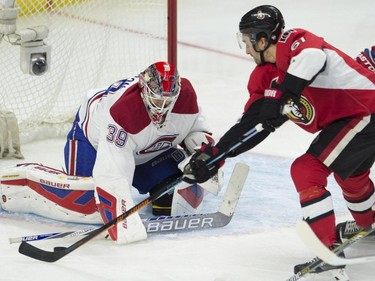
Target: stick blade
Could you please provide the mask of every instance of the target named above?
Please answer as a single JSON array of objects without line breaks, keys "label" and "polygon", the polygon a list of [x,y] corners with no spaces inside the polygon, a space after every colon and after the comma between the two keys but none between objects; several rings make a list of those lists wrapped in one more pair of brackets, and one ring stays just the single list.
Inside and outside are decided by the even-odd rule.
[{"label": "stick blade", "polygon": [[38,260],[52,263],[58,260],[64,256],[69,253],[69,252],[68,248],[61,247],[61,248],[57,249],[53,252],[43,250],[36,247],[28,243],[24,242],[22,242],[19,247],[19,253],[20,253],[31,258],[37,259]]},{"label": "stick blade", "polygon": [[321,242],[312,230],[306,221],[299,221],[296,226],[296,229],[298,234],[301,239],[308,247],[313,253],[325,262],[331,265],[338,265],[336,264],[335,263],[335,259],[336,255],[332,252],[323,244]]},{"label": "stick blade", "polygon": [[234,212],[242,190],[248,175],[249,170],[249,166],[243,163],[236,163],[228,184],[227,188],[228,192],[226,192],[224,197],[223,202],[220,207],[219,212],[227,216],[232,216]]}]

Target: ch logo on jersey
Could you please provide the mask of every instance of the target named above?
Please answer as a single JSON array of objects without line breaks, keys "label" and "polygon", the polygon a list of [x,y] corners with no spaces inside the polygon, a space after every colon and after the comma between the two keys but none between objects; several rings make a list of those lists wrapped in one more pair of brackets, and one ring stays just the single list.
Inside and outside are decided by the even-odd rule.
[{"label": "ch logo on jersey", "polygon": [[299,101],[299,104],[297,104],[291,100],[288,101],[288,105],[290,106],[291,110],[287,115],[291,121],[292,121],[299,124],[308,125],[311,123],[314,118],[315,114],[315,111],[313,107],[309,101],[303,96],[302,95]]},{"label": "ch logo on jersey", "polygon": [[173,146],[173,142],[177,137],[177,135],[172,135],[170,136],[166,135],[168,136],[163,136],[154,141],[154,142],[144,149],[136,153],[137,155],[142,154],[146,154],[168,149]]}]

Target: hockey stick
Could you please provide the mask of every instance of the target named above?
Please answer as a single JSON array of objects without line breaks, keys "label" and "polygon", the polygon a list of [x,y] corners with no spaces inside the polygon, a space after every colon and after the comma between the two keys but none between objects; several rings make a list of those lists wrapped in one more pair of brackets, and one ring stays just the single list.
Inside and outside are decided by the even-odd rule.
[{"label": "hockey stick", "polygon": [[[294,281],[298,280],[318,267],[323,265],[327,263],[318,256],[314,257],[311,261],[307,263],[308,265],[304,268],[298,272],[297,272],[292,276],[285,281]],[[302,227],[300,224],[308,224],[304,221],[301,222],[297,223],[297,231],[300,236],[305,234],[303,234],[299,233],[299,232]],[[338,247],[333,250],[334,253],[339,254],[343,252],[346,247],[342,248]]]},{"label": "hockey stick", "polygon": [[346,258],[337,256],[337,253],[341,252],[353,244],[361,240],[369,235],[375,231],[375,228],[370,227],[362,230],[352,237],[348,239],[337,247],[332,251],[327,248],[319,239],[315,234],[310,227],[306,221],[300,221],[297,225],[297,231],[302,240],[317,256],[325,262],[331,265],[341,265],[362,263],[371,262],[375,262],[375,256],[363,256],[350,258]]},{"label": "hockey stick", "polygon": [[[55,247],[53,252],[46,251],[38,248],[26,242],[22,242],[19,248],[20,253],[39,260],[49,262],[53,262],[58,260],[76,249],[102,232],[105,227],[109,224],[115,224],[118,222],[115,220],[121,220],[121,217],[132,211],[136,207],[147,200],[152,200],[151,196],[125,213],[116,218],[107,224],[97,229],[90,231],[87,236],[73,244],[67,248],[63,247]],[[235,172],[233,173],[229,183],[228,189],[235,192],[227,193],[220,208],[219,213],[223,215],[228,217],[233,215],[234,209],[236,204],[229,204],[232,202],[238,200],[249,169],[247,165],[238,163],[235,168]],[[228,221],[223,223],[226,224],[230,222]],[[69,235],[75,235],[73,233]]]},{"label": "hockey stick", "polygon": [[177,184],[183,179],[180,177],[175,179],[163,186],[161,186],[159,190],[148,197],[133,207],[112,220],[111,221],[96,229],[91,231],[88,235],[68,247],[55,247],[53,252],[43,250],[32,245],[26,242],[22,242],[19,247],[19,253],[23,254],[32,258],[47,262],[54,262],[60,259],[71,252],[75,250],[86,243],[91,240],[104,231],[122,221],[129,216],[145,207],[153,201],[172,190],[176,184]]},{"label": "hockey stick", "polygon": [[[147,232],[154,234],[186,231],[193,231],[207,229],[224,227],[231,221],[248,173],[248,165],[240,164],[242,165],[241,169],[236,167],[232,174],[222,201],[218,211],[214,213],[185,215],[152,217],[143,219],[142,220]],[[16,243],[36,241],[51,239],[71,237],[87,235],[94,229],[87,229],[78,231],[60,232],[32,235],[13,238],[9,238],[10,243]]]},{"label": "hockey stick", "polygon": [[25,242],[38,241],[50,239],[73,237],[86,235],[92,231],[96,229],[94,228],[90,229],[77,231],[61,232],[48,233],[42,234],[38,234],[25,236],[9,238],[9,244]]},{"label": "hockey stick", "polygon": [[[255,136],[255,135],[263,130],[263,127],[261,123],[259,123],[253,128],[246,132],[238,142],[233,145],[226,151],[220,154],[214,158],[211,162],[212,163],[214,163],[223,158],[227,155],[232,152],[239,147],[248,140]],[[209,166],[210,164],[210,163],[208,164]]]},{"label": "hockey stick", "polygon": [[[182,177],[180,177],[172,181],[171,183],[161,187],[159,191],[154,193],[144,200],[116,218],[97,229],[92,231],[85,237],[79,240],[70,246],[68,247],[55,247],[53,252],[43,250],[32,245],[26,242],[22,242],[19,247],[19,253],[30,257],[36,259],[43,261],[50,262],[54,262],[60,259],[78,248],[94,238],[98,235],[112,226],[120,222],[132,214],[138,211],[149,204],[156,199],[167,193],[174,188],[175,185],[182,181]],[[262,125],[258,124],[257,126],[251,129],[243,135],[242,139],[240,140],[225,152],[216,157],[207,164],[208,167],[212,165],[219,160],[220,160],[233,151],[246,141],[257,134],[259,132],[263,130]]]},{"label": "hockey stick", "polygon": [[[250,139],[258,133],[262,131],[263,131],[263,127],[262,123],[258,123],[255,127],[244,133],[239,141],[230,147],[230,149],[220,154],[210,162],[215,162],[221,159],[239,147],[248,140]],[[288,103],[283,106],[281,114],[285,115],[292,111],[293,107],[292,105]],[[207,164],[210,165],[210,164],[211,163]]]},{"label": "hockey stick", "polygon": [[241,163],[237,163],[228,182],[228,186],[218,211],[214,213],[178,216],[174,217],[160,217],[148,219],[144,224],[148,233],[169,232],[192,230],[197,230],[215,228],[226,226],[231,220],[244,185],[249,171],[249,166]]}]

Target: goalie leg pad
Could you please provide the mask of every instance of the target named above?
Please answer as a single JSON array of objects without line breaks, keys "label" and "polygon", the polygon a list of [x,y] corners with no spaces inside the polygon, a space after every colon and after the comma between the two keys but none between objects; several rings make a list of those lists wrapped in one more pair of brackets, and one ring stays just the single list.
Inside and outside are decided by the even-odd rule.
[{"label": "goalie leg pad", "polygon": [[62,172],[48,167],[35,164],[28,164],[26,165],[21,165],[8,171],[2,171],[0,184],[1,204],[3,209],[10,212],[14,212],[31,213],[56,220],[79,223],[88,223],[93,224],[102,223],[100,216],[96,209],[92,179],[88,178],[70,177]]},{"label": "goalie leg pad", "polygon": [[190,184],[185,182],[181,182],[175,187],[173,195],[171,214],[173,216],[177,215],[192,214],[196,214],[201,213],[203,206],[204,197],[205,193],[203,188],[198,184]]},{"label": "goalie leg pad", "polygon": [[[120,192],[112,191],[111,193],[99,187],[96,187],[96,194],[97,205],[103,221],[106,223],[121,215],[134,206],[134,203],[131,197],[129,192],[122,193],[123,189],[117,191]],[[146,239],[147,237],[147,233],[145,229],[141,219],[138,213],[134,213],[109,229],[108,232],[112,240],[117,244],[126,244]],[[126,196],[120,196],[116,193],[120,193]]]},{"label": "goalie leg pad", "polygon": [[5,111],[7,112],[0,112],[0,127],[1,131],[0,158],[7,157],[10,151],[9,138],[12,140],[12,145],[14,152],[12,156],[18,159],[25,159],[21,152],[20,146],[19,131],[17,118],[13,112]]},{"label": "goalie leg pad", "polygon": [[12,145],[14,150],[13,157],[17,158],[18,159],[24,159],[24,157],[21,152],[20,147],[19,129],[18,124],[17,118],[13,112],[5,112],[6,116],[8,129],[10,133],[12,141]]},{"label": "goalie leg pad", "polygon": [[217,174],[212,177],[207,181],[199,185],[205,190],[216,196],[218,195],[221,190],[223,186],[224,178],[224,173],[222,168],[219,168]]},{"label": "goalie leg pad", "polygon": [[9,152],[9,148],[8,137],[9,139],[8,132],[8,127],[6,117],[4,113],[5,112],[0,112],[0,133],[1,131],[0,137],[1,141],[0,146],[0,158],[3,158],[7,156]]}]

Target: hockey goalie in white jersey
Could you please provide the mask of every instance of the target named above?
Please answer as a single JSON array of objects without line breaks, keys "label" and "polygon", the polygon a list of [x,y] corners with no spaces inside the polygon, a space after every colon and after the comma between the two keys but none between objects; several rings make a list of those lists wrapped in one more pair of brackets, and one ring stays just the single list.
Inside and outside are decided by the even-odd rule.
[{"label": "hockey goalie in white jersey", "polygon": [[[93,223],[101,220],[106,223],[134,206],[131,188],[135,187],[142,194],[151,193],[170,178],[176,178],[182,175],[177,165],[188,155],[192,153],[204,143],[213,142],[204,118],[198,105],[195,91],[189,80],[180,77],[174,66],[166,62],[157,62],[148,67],[144,72],[132,78],[118,81],[105,90],[91,92],[86,96],[77,113],[65,147],[65,160],[67,175],[63,175],[52,169],[33,165],[25,166],[28,170],[28,175],[32,174],[34,179],[45,176],[50,179],[42,183],[53,183],[56,189],[69,182],[70,190],[75,183],[73,176],[78,176],[83,187],[80,195],[74,197],[76,201],[66,204],[68,196],[62,195],[58,198],[49,196],[52,201],[65,212],[70,208],[76,212],[85,211],[85,215],[72,221]],[[174,215],[200,213],[205,192],[200,185],[182,182],[176,186],[173,194],[167,194],[153,202],[153,215]],[[110,237],[119,244],[123,244],[145,239],[148,235],[137,212],[109,229]],[[222,171],[217,176],[202,185],[212,193],[217,194],[221,187]],[[46,197],[53,189],[44,190],[33,183],[33,190]],[[7,178],[2,181],[3,191],[5,186],[14,183]],[[92,204],[90,193],[95,198],[96,204]],[[57,212],[55,208],[50,207],[49,212]],[[62,219],[56,214],[48,217]],[[87,177],[91,183],[81,181]],[[63,181],[56,179],[62,176]],[[86,187],[92,185],[92,190]]]}]

